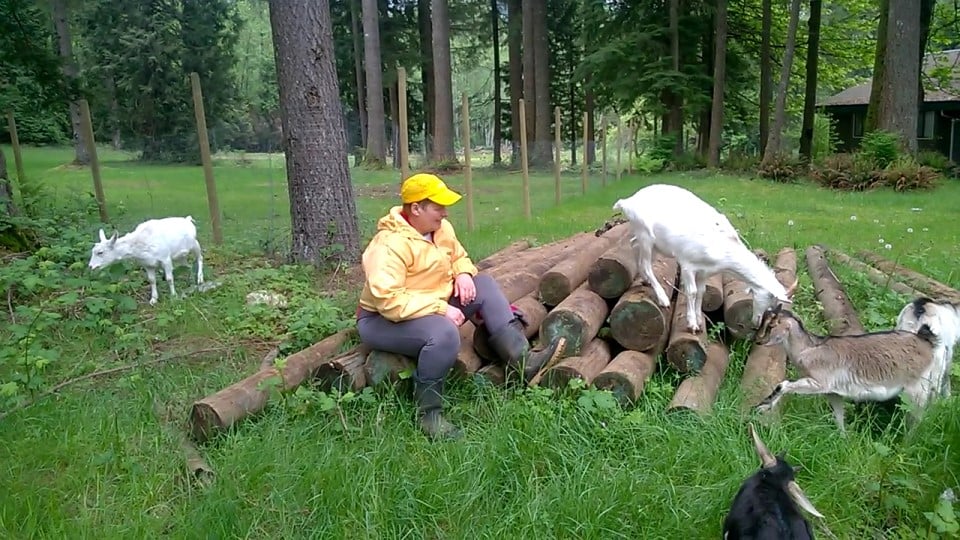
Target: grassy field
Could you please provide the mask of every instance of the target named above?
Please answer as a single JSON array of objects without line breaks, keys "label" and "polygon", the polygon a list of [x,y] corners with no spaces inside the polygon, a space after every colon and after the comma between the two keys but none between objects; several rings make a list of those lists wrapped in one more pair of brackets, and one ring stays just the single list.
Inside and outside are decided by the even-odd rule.
[{"label": "grassy field", "polygon": [[[386,392],[341,396],[305,389],[278,399],[267,411],[202,449],[218,479],[204,490],[185,479],[176,429],[193,402],[255,371],[267,349],[284,340],[287,353],[347,325],[358,294],[356,279],[277,263],[290,235],[283,159],[276,156],[220,156],[215,169],[224,221],[225,246],[213,247],[200,167],[142,165],[119,153],[102,153],[104,185],[112,220],[122,234],[147,217],[191,214],[197,219],[207,258],[206,278],[222,283],[214,290],[172,301],[161,283],[159,305],[147,306],[148,284],[139,270],[119,267],[94,275],[84,269],[99,224],[90,204],[90,171],[69,166],[70,153],[62,149],[28,149],[24,156],[30,185],[44,185],[36,207],[61,216],[45,225],[50,245],[28,259],[5,258],[0,272],[8,310],[0,334],[0,416],[0,463],[6,463],[0,490],[0,536],[15,538],[716,538],[739,483],[759,466],[746,432],[746,422],[760,419],[740,411],[739,380],[747,347],[736,343],[714,413],[704,418],[663,413],[680,379],[668,371],[657,372],[636,408],[621,411],[606,394],[592,389],[505,391],[467,380],[451,383],[449,416],[467,431],[463,442],[430,444],[415,428],[411,398]],[[464,244],[476,260],[519,238],[545,242],[597,227],[610,217],[612,202],[652,182],[685,185],[726,213],[752,247],[769,250],[823,243],[850,253],[872,250],[958,288],[956,265],[960,230],[955,224],[960,182],[952,181],[929,193],[835,193],[804,183],[789,185],[702,172],[602,180],[595,171],[583,196],[578,173],[563,176],[564,203],[555,207],[552,175],[532,177],[533,220],[523,219],[519,173],[478,170],[474,172],[476,231],[466,231],[464,204],[450,212]],[[871,409],[849,407],[849,436],[840,438],[824,399],[789,395],[779,414],[759,428],[769,447],[802,467],[797,480],[827,520],[814,523],[819,536],[845,538],[949,538],[960,506],[937,502],[947,488],[960,493],[960,403],[956,397],[934,404],[917,430],[907,433],[899,410],[890,418]],[[835,269],[869,329],[890,328],[906,299],[841,266]],[[364,241],[397,192],[397,173],[352,170]],[[825,328],[802,260],[796,309],[814,330]],[[284,311],[245,308],[244,295],[254,289],[278,289],[291,299]],[[131,365],[140,367],[73,384],[51,397],[43,394],[55,384],[99,370]],[[190,271],[178,268],[178,287],[186,290]],[[449,185],[462,190],[463,177],[450,176]]]}]

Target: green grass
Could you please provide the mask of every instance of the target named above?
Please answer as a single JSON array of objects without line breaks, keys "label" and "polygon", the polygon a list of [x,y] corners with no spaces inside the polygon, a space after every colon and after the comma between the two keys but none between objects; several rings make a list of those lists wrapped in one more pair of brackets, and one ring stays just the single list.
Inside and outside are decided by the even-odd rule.
[{"label": "green grass", "polygon": [[[215,169],[224,221],[225,246],[212,247],[201,168],[188,166],[150,166],[127,161],[122,153],[101,154],[108,209],[122,233],[146,217],[192,213],[197,218],[208,257],[208,278],[224,284],[212,292],[171,302],[162,283],[157,307],[146,306],[147,287],[142,272],[129,268],[91,276],[82,269],[99,225],[87,209],[78,231],[59,230],[58,237],[78,245],[45,255],[52,262],[29,268],[41,283],[33,290],[15,263],[0,272],[5,287],[14,286],[11,306],[19,323],[0,326],[7,353],[0,361],[0,386],[26,371],[20,359],[46,358],[13,396],[1,393],[0,412],[62,380],[102,369],[183,352],[186,357],[80,383],[0,420],[0,487],[0,536],[22,538],[398,538],[715,538],[740,482],[758,466],[744,423],[758,418],[740,412],[739,380],[747,348],[737,344],[713,414],[703,419],[664,412],[679,379],[667,370],[654,375],[636,409],[619,410],[595,390],[505,392],[467,380],[451,383],[449,416],[467,431],[463,442],[430,444],[415,428],[410,397],[387,391],[338,401],[333,409],[318,391],[291,394],[202,450],[218,476],[211,489],[196,488],[184,476],[175,425],[185,419],[190,403],[255,371],[265,350],[288,331],[309,342],[347,323],[358,292],[334,276],[270,264],[262,253],[283,250],[290,229],[282,159],[258,156],[242,166],[233,156],[221,156]],[[958,288],[955,265],[958,242],[955,220],[960,183],[952,182],[927,193],[834,193],[807,184],[785,185],[706,173],[629,176],[601,188],[600,174],[592,173],[588,193],[580,196],[580,174],[564,175],[564,204],[555,208],[552,175],[532,177],[533,220],[523,219],[519,174],[478,170],[474,174],[477,230],[466,231],[464,203],[451,210],[462,241],[477,259],[520,237],[545,242],[597,227],[610,217],[613,201],[655,181],[685,185],[725,212],[752,246],[774,253],[781,247],[824,243],[852,254],[861,249],[875,251]],[[838,538],[915,538],[933,526],[928,517],[943,489],[960,490],[960,418],[957,397],[933,405],[916,432],[905,433],[902,412],[889,416],[870,408],[849,408],[849,437],[839,437],[824,399],[790,395],[778,416],[759,430],[769,446],[803,467],[797,478]],[[27,149],[27,178],[49,187],[46,205],[68,208],[91,192],[89,171],[65,166],[71,155],[63,149]],[[889,328],[905,299],[840,266],[837,272],[869,329]],[[365,241],[378,218],[393,202],[398,174],[351,169]],[[283,313],[243,308],[243,295],[260,287],[288,293],[292,305]],[[801,257],[796,307],[813,328],[824,328]],[[16,329],[30,324],[24,314],[37,317],[32,342],[13,342]],[[462,190],[463,177],[450,176],[449,185]],[[185,288],[188,271],[178,270],[178,285]]]}]

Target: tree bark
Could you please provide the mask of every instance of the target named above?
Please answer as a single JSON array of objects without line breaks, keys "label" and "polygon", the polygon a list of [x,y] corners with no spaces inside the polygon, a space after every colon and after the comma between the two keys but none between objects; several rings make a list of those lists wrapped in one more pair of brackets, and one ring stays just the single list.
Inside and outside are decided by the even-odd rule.
[{"label": "tree bark", "polygon": [[773,124],[770,129],[766,146],[762,161],[763,165],[769,164],[782,150],[781,146],[782,134],[786,120],[786,100],[796,43],[796,37],[800,7],[800,0],[792,0],[785,48],[775,104]]},{"label": "tree bark", "polygon": [[590,269],[587,280],[592,291],[609,300],[615,300],[621,297],[630,287],[638,274],[638,263],[636,252],[628,238],[624,238],[612,246],[595,261]]},{"label": "tree bark", "polygon": [[769,116],[772,99],[772,61],[771,52],[772,0],[762,0],[761,44],[760,49],[760,86],[759,109],[759,141],[760,155],[764,154],[769,134]]},{"label": "tree bark", "polygon": [[519,165],[520,156],[519,152],[520,136],[519,101],[523,96],[524,85],[523,76],[522,36],[522,0],[508,0],[508,50],[509,72],[509,87],[511,114],[511,163],[515,166]]},{"label": "tree bark", "polygon": [[868,108],[864,123],[864,134],[874,131],[879,127],[879,113],[882,85],[885,78],[886,52],[890,4],[890,0],[879,0],[879,18],[877,30],[874,64]]},{"label": "tree bark", "polygon": [[502,127],[501,122],[501,76],[500,53],[500,38],[499,29],[500,15],[499,11],[498,0],[491,0],[492,37],[493,47],[494,75],[493,78],[494,83],[493,138],[493,164],[497,165],[501,164]]},{"label": "tree bark", "polygon": [[715,168],[720,166],[720,149],[722,140],[726,65],[727,27],[727,0],[717,0],[717,7],[715,33],[715,51],[713,80],[713,98],[711,111],[708,154],[708,166]]},{"label": "tree bark", "polygon": [[630,407],[636,404],[642,392],[646,382],[652,375],[656,367],[656,361],[654,355],[637,351],[626,350],[619,353],[593,380],[594,386],[600,390],[610,390],[622,407]]},{"label": "tree bark", "polygon": [[364,41],[364,56],[366,87],[366,98],[368,129],[365,161],[376,166],[385,166],[386,154],[385,115],[384,110],[381,47],[379,27],[379,9],[377,0],[361,0]]},{"label": "tree bark", "polygon": [[589,385],[593,380],[611,361],[611,349],[604,339],[594,338],[586,345],[578,355],[567,357],[556,365],[545,372],[543,377],[544,385],[559,390],[567,388],[569,381],[575,379],[580,379]]},{"label": "tree bark", "polygon": [[918,91],[920,72],[918,63],[920,40],[920,12],[915,0],[889,0],[890,8],[887,29],[886,59],[878,110],[878,129],[898,134],[904,147],[911,153],[917,152],[917,137]]},{"label": "tree bark", "polygon": [[[683,153],[686,144],[683,138],[683,129],[684,119],[682,98],[672,90],[668,92],[670,105],[669,106],[670,132],[676,136],[673,154],[677,157]],[[674,72],[677,77],[681,76],[680,67],[679,20],[680,0],[669,0],[669,26],[672,66]]]},{"label": "tree bark", "polygon": [[433,40],[433,51],[435,98],[435,118],[432,160],[436,163],[455,163],[457,159],[454,151],[453,128],[453,106],[451,60],[450,51],[450,27],[448,5],[448,0],[431,0]]},{"label": "tree bark", "polygon": [[547,305],[556,306],[586,281],[592,268],[598,259],[602,255],[612,246],[618,243],[629,231],[627,224],[621,224],[611,229],[595,241],[586,246],[578,254],[573,254],[547,271],[542,277],[539,284],[539,292],[541,300]]},{"label": "tree bark", "polygon": [[551,167],[553,162],[552,111],[550,93],[550,57],[547,18],[547,0],[530,0],[535,3],[534,8],[534,54],[535,58],[534,67],[536,92],[533,107],[535,114],[535,126],[533,151],[531,153],[531,165],[535,167]]},{"label": "tree bark", "polygon": [[918,111],[922,108],[925,97],[925,92],[923,83],[924,75],[924,60],[928,43],[934,8],[936,0],[920,0],[920,35],[919,58],[918,104]]},{"label": "tree bark", "polygon": [[368,138],[367,133],[368,125],[365,95],[366,89],[364,67],[364,37],[358,12],[361,9],[359,5],[360,0],[350,0],[351,27],[356,83],[356,87],[358,114],[362,147],[366,149],[368,142]]},{"label": "tree bark", "polygon": [[15,216],[20,213],[15,205],[13,196],[12,183],[9,179],[5,156],[4,152],[0,148],[0,206],[5,216]]},{"label": "tree bark", "polygon": [[679,293],[672,305],[673,311],[671,329],[666,351],[666,358],[670,366],[680,373],[699,372],[706,361],[706,346],[708,341],[705,328],[705,318],[702,312],[697,314],[698,319],[701,329],[697,334],[689,332],[686,319],[686,310],[688,299],[685,294]]},{"label": "tree bark", "polygon": [[[612,337],[624,348],[639,351],[659,351],[665,347],[675,306],[662,307],[657,303],[655,295],[649,284],[645,283],[642,277],[638,276],[631,287],[622,295],[612,309],[609,318],[609,323]],[[658,281],[665,290],[671,291],[675,288],[677,273],[677,264],[675,259],[668,259],[658,255],[653,262],[653,271]]]},{"label": "tree bark", "polygon": [[[537,89],[536,82],[536,17],[535,13],[537,0],[522,0],[522,42],[523,92],[522,96],[525,101],[525,123],[527,144],[532,145],[536,140],[536,93]],[[527,147],[528,160],[532,161],[531,148]]]},{"label": "tree bark", "polygon": [[804,160],[808,162],[812,160],[817,86],[822,0],[810,0],[810,10],[808,22],[808,41],[806,65],[806,85],[800,143],[800,154]]},{"label": "tree bark", "polygon": [[[54,25],[57,33],[59,54],[62,60],[62,70],[68,89],[68,96],[73,97],[78,83],[78,68],[73,58],[72,45],[72,37],[70,26],[67,0],[52,0],[51,7]],[[79,104],[76,100],[71,99],[69,103],[69,111],[73,135],[73,143],[75,154],[74,164],[87,164],[91,161],[82,128]]]},{"label": "tree bark", "polygon": [[585,346],[596,337],[599,330],[609,313],[609,309],[605,300],[591,290],[584,284],[575,291],[549,312],[540,329],[541,339],[545,342],[550,342],[559,337],[566,337],[566,347],[564,357],[579,355]]},{"label": "tree bark", "polygon": [[823,314],[828,323],[830,330],[830,335],[846,335],[861,334],[866,331],[859,321],[857,313],[836,276],[831,269],[821,249],[817,246],[810,246],[806,251],[806,258],[809,274],[813,283],[816,297],[823,307]]},{"label": "tree bark", "polygon": [[333,34],[328,0],[303,3],[270,0],[270,17],[275,53],[291,213],[292,259],[319,265],[328,261],[353,264],[359,256],[359,227],[353,191],[348,170],[346,142],[336,69],[334,63]]},{"label": "tree bark", "polygon": [[682,381],[667,409],[668,411],[682,409],[690,410],[702,415],[707,414],[711,411],[716,400],[719,388],[729,363],[729,351],[725,345],[715,341],[707,346],[705,362],[698,375],[692,376]]},{"label": "tree bark", "polygon": [[753,297],[747,284],[725,273],[722,280],[723,284],[723,301],[724,323],[727,330],[733,337],[744,339],[749,337],[753,332]]},{"label": "tree bark", "polygon": [[432,156],[433,140],[435,129],[435,94],[433,54],[433,39],[432,18],[430,4],[430,0],[418,0],[418,23],[421,64],[421,78],[423,99],[424,135],[424,156]]},{"label": "tree bark", "polygon": [[[588,166],[596,163],[596,137],[595,114],[595,96],[594,91],[588,88],[585,93],[585,107],[588,114],[587,139],[584,143],[587,149],[587,154],[586,158]],[[587,83],[589,84],[591,78],[588,74]]]}]

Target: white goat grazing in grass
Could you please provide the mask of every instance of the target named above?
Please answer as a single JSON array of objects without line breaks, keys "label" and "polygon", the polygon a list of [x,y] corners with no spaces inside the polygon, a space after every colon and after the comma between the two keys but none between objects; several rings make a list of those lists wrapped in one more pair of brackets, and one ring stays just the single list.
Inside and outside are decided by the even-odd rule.
[{"label": "white goat grazing in grass", "polygon": [[938,342],[934,351],[934,360],[935,366],[933,371],[932,392],[936,395],[946,398],[951,394],[950,373],[954,352],[954,348],[960,341],[960,304],[943,301],[935,301],[929,298],[922,297],[916,299],[904,307],[898,316],[896,328],[916,333],[925,325],[929,328],[933,335],[937,336]]},{"label": "white goat grazing in grass", "polygon": [[89,263],[89,267],[94,270],[108,266],[118,261],[131,260],[143,267],[151,287],[150,305],[157,303],[156,268],[163,267],[165,280],[169,283],[170,295],[176,297],[173,273],[174,264],[187,264],[187,256],[192,252],[196,258],[197,270],[197,285],[203,284],[203,262],[201,248],[196,238],[196,229],[192,216],[148,220],[140,224],[130,233],[118,238],[117,231],[108,239],[101,228],[99,232],[100,241],[93,246]]},{"label": "white goat grazing in grass", "polygon": [[701,310],[707,279],[716,273],[725,272],[747,283],[753,296],[753,324],[757,325],[762,314],[778,302],[789,302],[795,284],[788,290],[778,281],[773,271],[742,243],[738,233],[726,217],[688,190],[673,185],[655,184],[641,189],[629,198],[618,200],[612,208],[618,210],[629,220],[635,243],[641,276],[651,285],[661,306],[669,307],[669,297],[652,273],[653,250],[667,257],[675,258],[680,268],[682,288],[688,300],[686,318],[690,331],[700,331],[698,314]]},{"label": "white goat grazing in grass", "polygon": [[934,350],[938,340],[925,323],[914,333],[899,330],[840,336],[821,336],[808,332],[794,314],[778,306],[764,314],[755,341],[762,345],[782,345],[788,360],[803,372],[804,377],[795,381],[783,380],[757,408],[761,411],[772,409],[784,395],[789,393],[825,395],[830,403],[837,426],[844,432],[843,398],[855,401],[886,401],[903,393],[914,402],[913,420],[917,421],[931,394],[935,366],[933,360]]}]

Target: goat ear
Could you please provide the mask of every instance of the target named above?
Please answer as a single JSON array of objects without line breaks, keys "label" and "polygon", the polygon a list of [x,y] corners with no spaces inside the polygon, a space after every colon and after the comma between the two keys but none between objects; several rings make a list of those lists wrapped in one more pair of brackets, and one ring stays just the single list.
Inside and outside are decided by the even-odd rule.
[{"label": "goat ear", "polygon": [[110,240],[110,245],[112,246],[115,244],[118,237],[118,234],[116,230],[111,237]]},{"label": "goat ear", "polygon": [[105,235],[104,230],[101,228],[99,231],[99,237],[101,242],[105,242],[107,239]]}]

